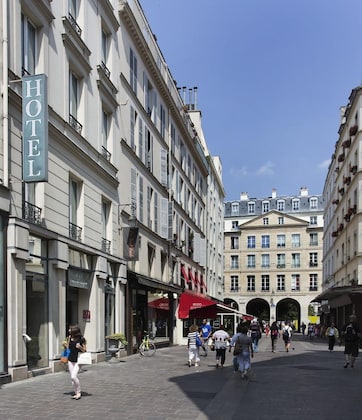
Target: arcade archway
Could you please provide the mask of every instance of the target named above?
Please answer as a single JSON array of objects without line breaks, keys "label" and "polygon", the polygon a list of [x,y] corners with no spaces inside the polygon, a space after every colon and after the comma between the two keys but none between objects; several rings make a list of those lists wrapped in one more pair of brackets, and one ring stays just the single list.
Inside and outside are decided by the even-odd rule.
[{"label": "arcade archway", "polygon": [[255,298],[250,301],[246,306],[247,313],[252,314],[261,322],[262,321],[269,322],[270,318],[270,308],[269,304],[266,300],[259,298]]}]

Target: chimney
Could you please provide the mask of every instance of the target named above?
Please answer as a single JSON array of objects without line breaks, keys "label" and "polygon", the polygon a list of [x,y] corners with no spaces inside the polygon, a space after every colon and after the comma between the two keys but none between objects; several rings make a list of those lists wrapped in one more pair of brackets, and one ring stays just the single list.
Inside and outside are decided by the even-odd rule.
[{"label": "chimney", "polygon": [[308,188],[304,187],[301,187],[300,190],[300,196],[303,197],[307,197],[308,195]]},{"label": "chimney", "polygon": [[240,195],[240,201],[244,201],[248,200],[248,193],[246,192],[242,192]]},{"label": "chimney", "polygon": [[274,200],[277,196],[277,191],[274,187],[272,190],[272,197]]}]

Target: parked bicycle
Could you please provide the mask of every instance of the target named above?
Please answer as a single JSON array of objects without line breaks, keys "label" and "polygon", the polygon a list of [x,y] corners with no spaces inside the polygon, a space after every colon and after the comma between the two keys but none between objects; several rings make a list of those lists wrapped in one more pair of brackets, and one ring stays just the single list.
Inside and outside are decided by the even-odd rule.
[{"label": "parked bicycle", "polygon": [[156,350],[156,345],[152,341],[155,337],[150,332],[144,331],[144,335],[141,343],[139,347],[139,353],[143,356],[152,356],[155,354]]}]

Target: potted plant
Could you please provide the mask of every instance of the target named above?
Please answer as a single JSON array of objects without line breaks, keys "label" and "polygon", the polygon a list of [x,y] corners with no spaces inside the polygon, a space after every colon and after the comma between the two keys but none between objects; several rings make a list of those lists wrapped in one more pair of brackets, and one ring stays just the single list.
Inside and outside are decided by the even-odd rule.
[{"label": "potted plant", "polygon": [[[124,347],[128,344],[128,342],[124,334],[122,333],[114,333],[109,335],[108,334],[105,338],[108,340],[110,347],[112,344],[119,347]],[[119,345],[120,342],[120,346]]]},{"label": "potted plant", "polygon": [[111,361],[116,361],[116,355],[120,350],[125,348],[128,343],[124,334],[122,333],[115,333],[108,335],[105,337],[108,341],[108,351],[111,355]]}]

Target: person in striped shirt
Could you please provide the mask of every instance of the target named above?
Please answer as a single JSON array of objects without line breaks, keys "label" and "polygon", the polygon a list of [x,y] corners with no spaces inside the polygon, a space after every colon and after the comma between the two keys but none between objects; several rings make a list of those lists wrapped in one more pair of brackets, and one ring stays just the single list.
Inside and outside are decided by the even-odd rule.
[{"label": "person in striped shirt", "polygon": [[195,366],[199,366],[200,359],[199,354],[199,346],[197,345],[197,341],[200,341],[200,338],[197,325],[191,325],[189,329],[188,338],[188,345],[187,343],[188,351],[188,365],[190,368],[194,359],[194,362]]}]

